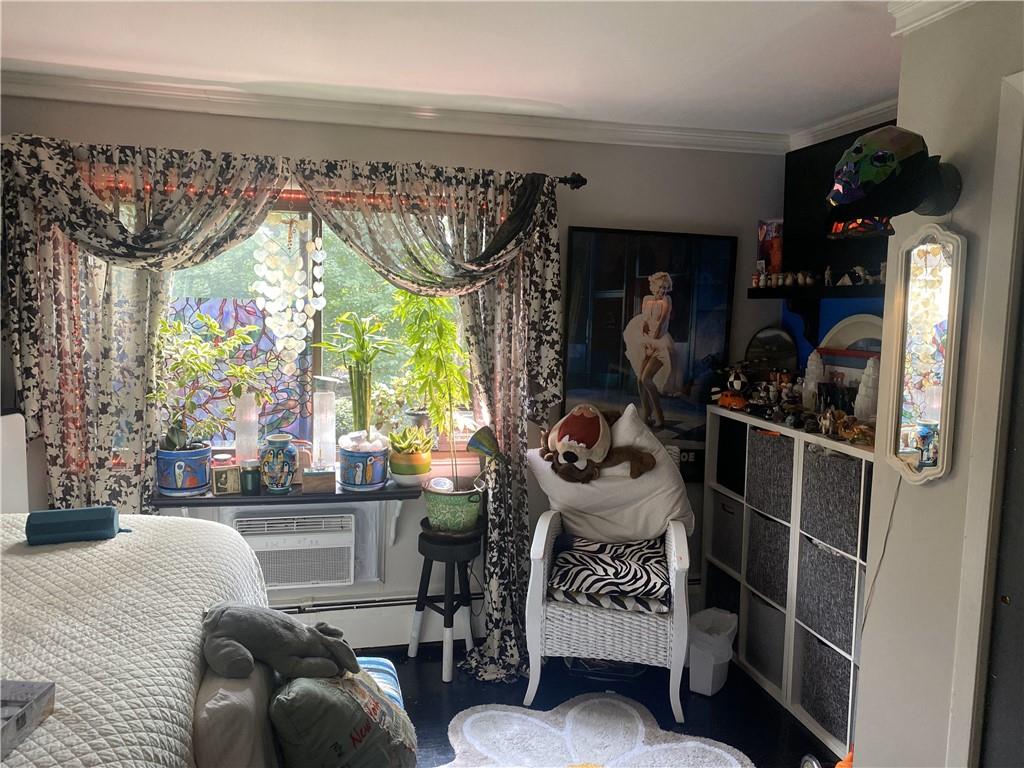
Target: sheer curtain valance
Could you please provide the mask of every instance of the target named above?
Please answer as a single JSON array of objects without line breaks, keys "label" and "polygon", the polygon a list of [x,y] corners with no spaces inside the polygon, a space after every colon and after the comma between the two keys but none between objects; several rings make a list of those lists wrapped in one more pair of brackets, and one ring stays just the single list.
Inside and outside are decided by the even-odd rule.
[{"label": "sheer curtain valance", "polygon": [[3,338],[11,356],[19,407],[25,415],[29,438],[42,437],[47,459],[50,503],[56,506],[115,504],[123,513],[144,510],[152,485],[154,456],[160,426],[154,409],[144,401],[154,376],[154,337],[167,303],[167,281],[170,270],[198,264],[252,235],[288,179],[287,162],[282,158],[203,151],[81,144],[35,136],[17,135],[3,139]]}]

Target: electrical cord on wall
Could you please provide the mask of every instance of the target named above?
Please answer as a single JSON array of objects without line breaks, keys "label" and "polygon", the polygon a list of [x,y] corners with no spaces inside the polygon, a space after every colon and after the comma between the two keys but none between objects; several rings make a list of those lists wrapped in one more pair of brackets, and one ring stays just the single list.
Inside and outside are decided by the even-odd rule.
[{"label": "electrical cord on wall", "polygon": [[862,635],[867,623],[868,615],[873,596],[876,583],[883,564],[889,539],[892,529],[896,506],[903,480],[902,475],[898,475],[897,485],[894,494],[887,525],[883,540],[882,547],[875,573],[872,579],[866,596],[861,625],[861,631]]},{"label": "electrical cord on wall", "polygon": [[[474,567],[477,559],[475,557],[469,564],[468,569],[471,582],[476,582],[482,594],[484,591],[484,587],[482,582],[477,575]],[[476,618],[483,612],[485,599],[482,599],[480,608],[474,611],[472,605],[470,605],[470,610],[472,617]]]}]

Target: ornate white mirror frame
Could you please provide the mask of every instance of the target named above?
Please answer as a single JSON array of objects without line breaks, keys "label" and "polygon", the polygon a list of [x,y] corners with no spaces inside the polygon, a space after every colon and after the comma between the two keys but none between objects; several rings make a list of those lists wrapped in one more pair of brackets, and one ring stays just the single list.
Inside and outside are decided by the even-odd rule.
[{"label": "ornate white mirror frame", "polygon": [[[901,246],[893,278],[897,287],[892,310],[897,316],[897,344],[889,344],[887,351],[889,376],[886,396],[892,408],[892,422],[883,433],[885,458],[911,484],[920,484],[940,478],[950,470],[955,413],[960,321],[966,251],[965,238],[934,223],[923,226]],[[943,318],[941,310],[945,310],[946,336],[942,357],[941,378],[930,386],[930,394],[907,381],[907,348],[912,330],[908,322],[908,314],[913,308],[910,299],[911,285],[913,280],[932,280],[931,289],[944,293],[941,284],[949,280],[947,305],[936,304],[934,318]],[[913,269],[911,263],[917,250],[938,245],[948,266],[948,273],[941,277],[929,276]],[[905,391],[908,386],[920,392],[918,400],[929,411],[928,418],[913,419],[904,415]],[[924,339],[922,344],[931,345],[932,339]],[[942,391],[936,402],[937,388]]]}]

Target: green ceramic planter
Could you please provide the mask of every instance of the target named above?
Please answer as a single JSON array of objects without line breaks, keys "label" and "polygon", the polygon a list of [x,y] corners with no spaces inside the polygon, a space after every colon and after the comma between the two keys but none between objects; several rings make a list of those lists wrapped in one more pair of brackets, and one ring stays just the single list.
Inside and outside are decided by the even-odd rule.
[{"label": "green ceramic planter", "polygon": [[462,483],[469,488],[447,492],[441,492],[425,487],[423,493],[426,504],[428,521],[434,531],[463,532],[472,530],[476,525],[481,513],[483,497],[483,488],[474,484],[473,480],[467,480]]}]

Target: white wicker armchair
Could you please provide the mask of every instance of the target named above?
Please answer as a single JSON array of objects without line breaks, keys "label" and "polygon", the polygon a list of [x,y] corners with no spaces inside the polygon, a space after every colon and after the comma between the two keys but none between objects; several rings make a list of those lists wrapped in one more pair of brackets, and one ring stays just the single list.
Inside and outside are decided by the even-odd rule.
[{"label": "white wicker armchair", "polygon": [[555,539],[562,530],[560,513],[552,510],[544,513],[538,521],[531,548],[531,565],[526,614],[527,641],[530,660],[530,678],[524,701],[525,707],[532,704],[540,681],[543,658],[548,657],[579,657],[638,663],[668,668],[670,672],[669,693],[673,715],[678,723],[685,721],[679,694],[688,643],[688,616],[687,575],[689,567],[689,553],[684,525],[677,521],[671,522],[664,537],[671,592],[671,610],[660,614],[624,611],[548,600],[547,593]]}]

